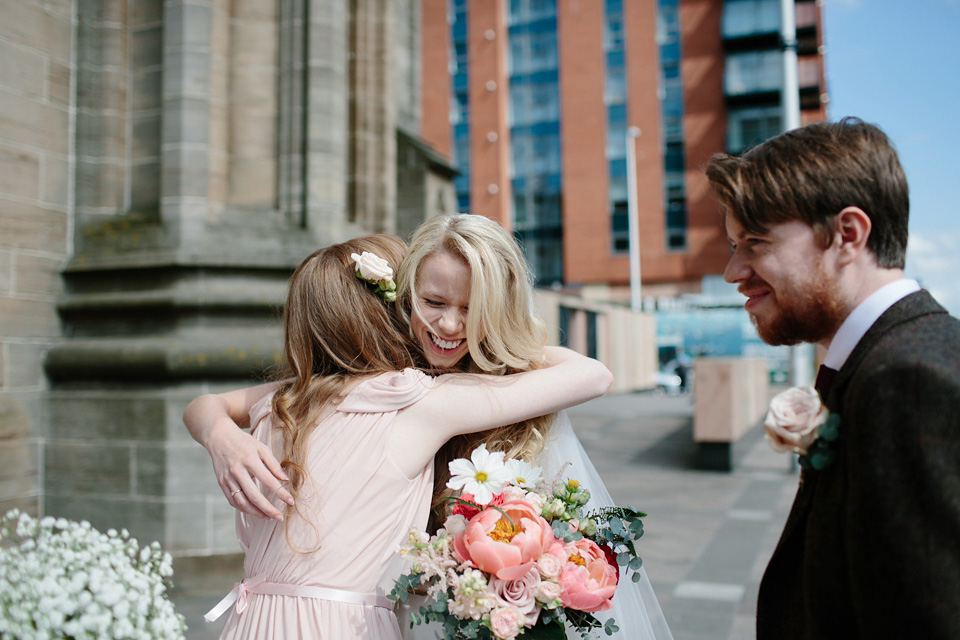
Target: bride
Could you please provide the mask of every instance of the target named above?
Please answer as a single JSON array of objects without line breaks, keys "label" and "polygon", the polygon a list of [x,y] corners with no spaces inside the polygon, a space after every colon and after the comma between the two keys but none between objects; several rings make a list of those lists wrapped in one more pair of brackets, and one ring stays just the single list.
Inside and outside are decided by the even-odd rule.
[{"label": "bride", "polygon": [[[409,323],[411,335],[423,351],[423,368],[430,373],[462,371],[504,375],[531,369],[541,360],[546,337],[542,322],[533,315],[531,276],[521,251],[509,234],[492,220],[475,214],[438,215],[424,222],[411,237],[408,254],[398,273],[398,301]],[[466,457],[483,442],[490,451],[504,451],[508,457],[523,459],[542,468],[545,479],[554,476],[567,464],[564,475],[578,480],[593,496],[586,510],[614,504],[601,479],[577,439],[566,414],[562,412],[451,439],[435,456],[435,504],[440,505],[445,497],[449,460]],[[257,488],[254,480],[289,503],[291,497],[281,484],[287,479],[272,453],[240,429],[220,430],[224,437],[204,443],[211,456],[220,486],[232,506],[249,515],[277,518],[281,514]],[[639,582],[623,581],[617,588],[613,609],[598,615],[599,619],[613,616],[620,630],[614,637],[632,640],[673,640],[645,570],[641,569]],[[406,639],[417,640],[436,637],[434,628],[401,624]],[[249,405],[273,390],[275,385],[268,384],[248,390]],[[433,530],[445,519],[441,512],[430,525]],[[225,413],[215,421],[232,421]],[[230,491],[238,485],[243,491]]]}]

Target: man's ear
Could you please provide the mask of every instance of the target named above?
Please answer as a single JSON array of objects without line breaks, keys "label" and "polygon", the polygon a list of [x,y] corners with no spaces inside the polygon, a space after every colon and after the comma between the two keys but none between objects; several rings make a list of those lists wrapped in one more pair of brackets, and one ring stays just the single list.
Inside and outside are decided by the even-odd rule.
[{"label": "man's ear", "polygon": [[851,262],[858,256],[867,249],[867,243],[872,227],[872,223],[868,215],[860,207],[848,206],[841,210],[835,218],[835,239],[838,243],[838,258],[843,265]]}]

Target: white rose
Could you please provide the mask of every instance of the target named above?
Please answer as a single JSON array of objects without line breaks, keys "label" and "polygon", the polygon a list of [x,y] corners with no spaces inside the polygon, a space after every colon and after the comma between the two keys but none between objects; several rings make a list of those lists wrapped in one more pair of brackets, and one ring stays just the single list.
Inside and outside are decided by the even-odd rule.
[{"label": "white rose", "polygon": [[562,590],[559,584],[549,581],[542,581],[537,586],[535,594],[536,600],[549,609],[554,608],[560,604],[560,598]]},{"label": "white rose", "polygon": [[467,518],[459,514],[454,514],[449,516],[444,523],[443,528],[447,533],[451,537],[458,535],[466,529],[467,523]]},{"label": "white rose", "polygon": [[363,279],[373,282],[378,282],[382,280],[392,278],[393,274],[393,270],[385,260],[370,252],[365,251],[359,255],[355,253],[351,254],[351,258],[356,262],[356,267]]},{"label": "white rose", "polygon": [[772,398],[764,424],[767,439],[774,450],[781,452],[793,452],[803,455],[816,438],[818,429],[827,419],[829,412],[822,404],[819,395],[815,389],[809,386],[790,388]]}]

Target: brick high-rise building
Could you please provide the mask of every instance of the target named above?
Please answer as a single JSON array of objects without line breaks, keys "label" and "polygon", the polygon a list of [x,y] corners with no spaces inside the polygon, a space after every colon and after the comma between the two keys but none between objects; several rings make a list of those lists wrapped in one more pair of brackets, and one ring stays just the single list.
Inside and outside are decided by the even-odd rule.
[{"label": "brick high-rise building", "polygon": [[[456,180],[460,208],[495,218],[521,236],[540,284],[609,285],[611,298],[625,297],[629,274],[627,147],[629,130],[636,146],[639,243],[644,294],[698,292],[703,277],[722,272],[729,249],[700,167],[718,151],[738,152],[781,130],[784,40],[780,35],[780,0],[423,0],[423,138],[451,157],[462,173]],[[826,119],[821,1],[795,1],[799,93],[802,123]]]}]

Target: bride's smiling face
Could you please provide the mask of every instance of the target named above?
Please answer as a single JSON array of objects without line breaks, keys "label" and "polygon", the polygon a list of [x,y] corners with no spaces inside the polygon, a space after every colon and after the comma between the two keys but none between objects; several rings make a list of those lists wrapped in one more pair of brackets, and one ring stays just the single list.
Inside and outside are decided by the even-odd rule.
[{"label": "bride's smiling face", "polygon": [[415,303],[411,319],[412,331],[430,365],[439,368],[452,368],[469,352],[466,336],[468,306],[470,293],[471,273],[470,267],[446,251],[438,251],[423,260],[418,271]]}]

